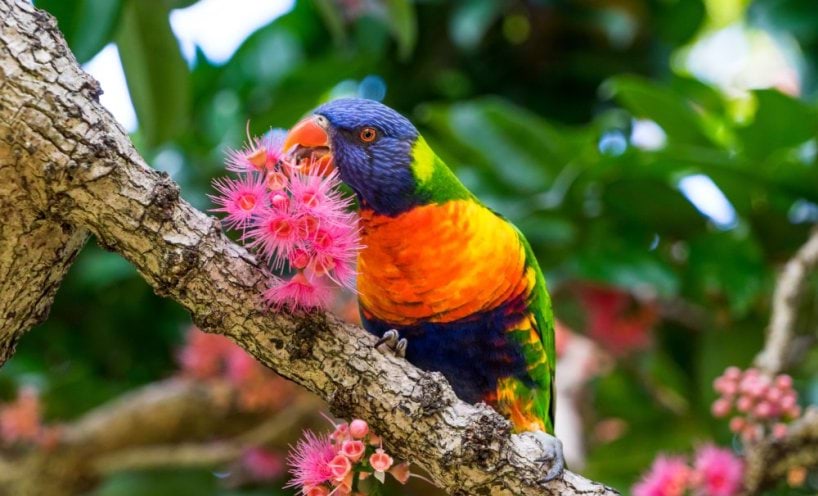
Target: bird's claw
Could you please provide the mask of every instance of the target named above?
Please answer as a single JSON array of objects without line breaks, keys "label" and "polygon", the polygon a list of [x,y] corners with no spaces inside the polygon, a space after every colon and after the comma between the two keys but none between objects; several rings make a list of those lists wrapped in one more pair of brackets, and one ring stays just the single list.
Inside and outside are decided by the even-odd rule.
[{"label": "bird's claw", "polygon": [[386,348],[395,356],[401,358],[405,357],[408,341],[404,338],[400,338],[398,331],[394,329],[390,329],[384,333],[382,337],[378,340],[374,346],[377,350],[381,345],[386,345]]},{"label": "bird's claw", "polygon": [[563,473],[565,465],[562,444],[560,440],[553,436],[541,431],[537,431],[532,433],[534,434],[543,451],[543,456],[537,459],[537,462],[542,463],[544,468],[548,467],[546,473],[541,480],[542,483],[546,483],[558,477]]}]

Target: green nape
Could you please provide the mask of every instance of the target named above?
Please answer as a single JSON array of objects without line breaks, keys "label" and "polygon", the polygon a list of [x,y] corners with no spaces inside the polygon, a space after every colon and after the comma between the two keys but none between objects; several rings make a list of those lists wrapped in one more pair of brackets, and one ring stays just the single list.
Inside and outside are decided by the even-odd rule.
[{"label": "green nape", "polygon": [[416,181],[415,193],[423,204],[438,203],[444,203],[451,200],[468,199],[478,201],[474,195],[466,188],[444,162],[433,151],[422,136],[419,136],[413,146],[411,167]]}]

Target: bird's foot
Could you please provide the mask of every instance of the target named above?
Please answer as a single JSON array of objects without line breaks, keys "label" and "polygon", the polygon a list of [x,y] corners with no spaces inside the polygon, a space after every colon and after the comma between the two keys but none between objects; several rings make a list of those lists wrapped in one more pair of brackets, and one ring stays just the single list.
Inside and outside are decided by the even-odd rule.
[{"label": "bird's foot", "polygon": [[405,338],[400,338],[398,331],[394,329],[390,329],[384,333],[382,337],[378,340],[374,346],[377,350],[381,345],[386,345],[387,351],[397,357],[404,358],[406,353],[408,342]]},{"label": "bird's foot", "polygon": [[562,444],[560,440],[553,436],[541,431],[532,432],[543,449],[543,456],[536,460],[541,463],[546,471],[544,476],[541,480],[542,483],[546,483],[558,477],[563,473],[565,466]]}]

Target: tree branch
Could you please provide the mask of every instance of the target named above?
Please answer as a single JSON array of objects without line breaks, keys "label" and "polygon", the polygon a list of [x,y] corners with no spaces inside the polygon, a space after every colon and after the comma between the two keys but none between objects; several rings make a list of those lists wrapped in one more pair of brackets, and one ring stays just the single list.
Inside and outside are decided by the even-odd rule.
[{"label": "tree branch", "polygon": [[[804,293],[808,276],[818,265],[818,227],[814,227],[807,241],[786,264],[778,277],[773,297],[772,313],[764,347],[755,358],[755,365],[771,376],[784,371],[791,363],[800,303]],[[788,470],[795,468],[808,468],[818,466],[818,409],[812,407],[807,409],[804,415],[790,426],[787,435],[781,440],[770,435],[758,442],[749,444],[746,453],[747,468],[745,474],[745,488],[749,494],[756,494],[766,487],[774,484],[786,477]]]},{"label": "tree branch", "polygon": [[231,462],[237,459],[250,448],[264,445],[281,439],[289,432],[295,429],[307,417],[318,408],[317,400],[303,398],[297,400],[258,425],[230,439],[207,442],[192,442],[160,445],[125,449],[103,457],[97,457],[93,465],[97,473],[110,473],[129,470],[140,470],[173,467],[212,467]]},{"label": "tree branch", "polygon": [[808,240],[786,264],[778,277],[773,297],[771,319],[769,324],[765,346],[755,359],[755,365],[769,374],[775,375],[785,369],[791,358],[799,307],[808,276],[818,265],[818,226],[812,230]]},{"label": "tree branch", "polygon": [[[34,445],[5,450],[0,459],[0,495],[20,495],[81,494],[94,486],[103,475],[124,470],[141,470],[153,468],[213,467],[237,460],[248,449],[277,439],[316,409],[318,400],[306,395],[298,398],[280,412],[246,412],[241,407],[240,390],[226,381],[213,380],[201,381],[174,378],[144,386],[96,408],[74,422],[52,427],[51,440],[43,446]],[[228,438],[221,441],[211,441],[215,437]]]},{"label": "tree branch", "polygon": [[[613,490],[569,472],[548,484],[538,482],[545,470],[537,460],[543,453],[534,435],[511,435],[509,423],[486,405],[469,405],[457,399],[442,376],[420,371],[403,360],[394,359],[373,350],[374,338],[359,328],[342,323],[331,316],[265,312],[258,299],[267,276],[252,256],[221,234],[219,221],[198,211],[179,198],[179,187],[163,174],[148,168],[121,128],[98,103],[99,85],[79,69],[51,18],[23,0],[0,0],[0,171],[17,177],[9,187],[19,187],[18,196],[36,199],[29,216],[44,216],[66,225],[75,238],[86,229],[95,234],[99,243],[129,259],[157,293],[179,301],[203,330],[227,335],[266,365],[328,400],[336,416],[365,418],[384,437],[391,452],[424,467],[436,483],[452,494],[540,495],[545,494],[616,494]],[[4,342],[11,342],[32,323],[31,318],[4,332]],[[16,296],[4,287],[0,294],[0,308],[7,308]],[[62,252],[70,252],[74,245],[65,244]],[[14,253],[5,245],[2,254]]]}]

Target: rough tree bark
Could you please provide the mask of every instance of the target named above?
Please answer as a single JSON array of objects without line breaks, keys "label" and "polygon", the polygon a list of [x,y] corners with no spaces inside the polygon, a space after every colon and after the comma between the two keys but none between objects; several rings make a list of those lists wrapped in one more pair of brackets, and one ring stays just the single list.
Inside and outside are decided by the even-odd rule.
[{"label": "rough tree bark", "polygon": [[392,453],[423,466],[435,482],[452,494],[508,494],[524,495],[617,494],[613,490],[569,472],[546,485],[539,482],[543,472],[540,446],[532,434],[511,435],[508,422],[485,405],[472,406],[458,400],[441,375],[422,372],[409,364],[372,350],[374,339],[359,328],[341,323],[332,316],[265,312],[257,300],[266,276],[253,257],[222,235],[219,221],[197,211],[179,197],[179,188],[167,176],[148,168],[114,118],[98,104],[99,84],[81,71],[50,16],[37,10],[24,0],[0,0],[0,130],[1,212],[6,215],[0,239],[0,307],[4,324],[0,332],[0,361],[8,359],[19,336],[44,316],[60,279],[90,230],[101,245],[129,259],[158,294],[171,297],[188,310],[201,329],[226,335],[268,366],[326,399],[336,416],[365,418],[384,436]]}]

